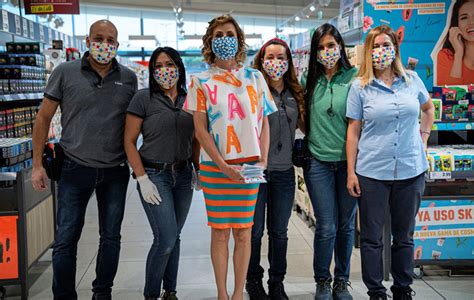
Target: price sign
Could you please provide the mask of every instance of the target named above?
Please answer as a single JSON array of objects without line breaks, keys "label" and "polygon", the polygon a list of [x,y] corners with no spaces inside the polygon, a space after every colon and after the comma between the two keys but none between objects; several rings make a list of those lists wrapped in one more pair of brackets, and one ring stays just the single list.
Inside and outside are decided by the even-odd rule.
[{"label": "price sign", "polygon": [[434,180],[443,179],[451,179],[452,177],[451,172],[430,172],[429,174],[430,179]]},{"label": "price sign", "polygon": [[2,10],[2,15],[3,25],[2,30],[7,32],[9,31],[9,27],[8,12],[4,10]]},{"label": "price sign", "polygon": [[15,15],[15,34],[17,35],[21,35],[22,33],[21,24],[21,20],[19,15]]}]

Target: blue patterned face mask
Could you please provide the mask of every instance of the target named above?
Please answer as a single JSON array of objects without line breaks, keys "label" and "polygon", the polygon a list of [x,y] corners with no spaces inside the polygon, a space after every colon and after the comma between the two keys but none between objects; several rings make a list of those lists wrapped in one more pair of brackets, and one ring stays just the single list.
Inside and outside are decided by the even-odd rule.
[{"label": "blue patterned face mask", "polygon": [[216,57],[222,60],[230,60],[234,59],[238,51],[238,41],[236,37],[217,37],[219,38],[214,38],[212,41],[212,50]]}]

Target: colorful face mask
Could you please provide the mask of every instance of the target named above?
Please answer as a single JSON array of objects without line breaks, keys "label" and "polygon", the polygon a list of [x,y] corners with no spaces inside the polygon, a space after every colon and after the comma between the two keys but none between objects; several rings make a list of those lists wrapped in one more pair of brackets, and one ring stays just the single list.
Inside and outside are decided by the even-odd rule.
[{"label": "colorful face mask", "polygon": [[391,65],[395,58],[395,49],[392,45],[387,47],[382,47],[372,49],[372,53],[373,67],[379,70],[383,70],[391,66]]},{"label": "colorful face mask", "polygon": [[222,60],[229,60],[234,59],[238,51],[238,42],[237,38],[233,37],[217,37],[219,38],[214,38],[212,41],[212,50],[216,57]]},{"label": "colorful face mask", "polygon": [[263,68],[266,73],[272,80],[277,81],[288,71],[289,64],[287,60],[274,59],[272,60],[264,60],[263,64]]},{"label": "colorful face mask", "polygon": [[339,60],[341,56],[340,52],[340,48],[341,47],[338,46],[331,48],[326,48],[323,50],[319,50],[317,53],[317,61],[323,65],[326,69],[332,69],[335,67]]},{"label": "colorful face mask", "polygon": [[116,46],[105,42],[91,42],[90,47],[90,53],[95,61],[101,64],[107,64],[111,62],[114,57],[115,59],[117,48]]},{"label": "colorful face mask", "polygon": [[179,78],[179,72],[177,68],[173,67],[159,67],[161,68],[156,68],[154,73],[154,77],[158,84],[163,88],[167,90],[171,88],[175,85]]}]

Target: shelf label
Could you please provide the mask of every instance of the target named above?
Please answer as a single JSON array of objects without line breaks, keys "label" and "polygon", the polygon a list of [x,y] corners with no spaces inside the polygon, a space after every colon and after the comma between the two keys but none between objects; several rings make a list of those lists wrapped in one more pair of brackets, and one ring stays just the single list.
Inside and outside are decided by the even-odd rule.
[{"label": "shelf label", "polygon": [[22,19],[23,26],[22,27],[23,31],[23,35],[26,39],[28,36],[28,20],[25,18]]},{"label": "shelf label", "polygon": [[41,25],[40,24],[39,29],[40,41],[43,42],[45,41],[44,27]]},{"label": "shelf label", "polygon": [[35,37],[34,27],[34,23],[31,21],[29,21],[29,27],[30,39],[34,39]]},{"label": "shelf label", "polygon": [[4,10],[2,10],[2,15],[3,25],[2,30],[8,32],[9,32],[9,26],[8,11]]},{"label": "shelf label", "polygon": [[441,179],[451,179],[452,175],[451,176],[451,172],[430,172],[429,175],[430,179],[434,180]]},{"label": "shelf label", "polygon": [[15,31],[16,35],[20,36],[22,34],[21,25],[21,20],[19,15],[15,15]]}]

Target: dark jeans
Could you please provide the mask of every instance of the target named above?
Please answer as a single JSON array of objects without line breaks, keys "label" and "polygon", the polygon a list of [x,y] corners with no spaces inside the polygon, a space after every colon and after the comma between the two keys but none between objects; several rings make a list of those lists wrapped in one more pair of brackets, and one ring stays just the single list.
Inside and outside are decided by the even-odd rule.
[{"label": "dark jeans", "polygon": [[158,171],[146,168],[145,169],[150,179],[158,188],[162,201],[159,206],[144,202],[139,187],[140,197],[151,227],[153,232],[153,243],[147,257],[144,297],[160,297],[162,281],[163,283],[163,288],[168,291],[176,291],[180,249],[180,233],[183,227],[190,208],[193,192],[191,184],[192,176],[192,171],[191,164],[184,169],[179,171]]},{"label": "dark jeans", "polygon": [[295,178],[294,167],[284,171],[268,171],[266,178],[268,182],[260,185],[254,218],[254,224],[252,228],[251,253],[249,268],[247,275],[247,280],[262,280],[264,274],[264,270],[260,265],[262,239],[265,225],[265,206],[267,209],[267,220],[266,218],[269,242],[268,252],[269,270],[269,284],[279,282],[283,282],[287,267],[287,259],[286,259],[288,239],[287,235],[289,219],[290,218],[295,196]]},{"label": "dark jeans", "polygon": [[100,297],[110,297],[114,279],[118,267],[121,237],[120,232],[123,218],[130,171],[126,164],[110,168],[91,168],[80,165],[66,158],[63,164],[61,178],[58,184],[57,222],[57,231],[53,254],[53,287],[54,299],[77,299],[77,294],[75,290],[76,261],[77,257],[77,245],[81,235],[87,206],[90,198],[95,190],[98,206],[100,242],[96,265],[96,277],[92,284],[94,293]]},{"label": "dark jeans", "polygon": [[334,279],[348,280],[350,273],[350,262],[354,238],[355,216],[357,200],[349,195],[346,187],[347,179],[347,165],[346,161],[333,162],[323,162],[312,158],[310,168],[304,171],[305,180],[314,211],[316,222],[314,245],[314,257],[313,261],[314,277],[316,281],[329,279],[332,278],[330,271],[330,265],[334,251],[335,261]]},{"label": "dark jeans", "polygon": [[425,185],[424,173],[416,177],[404,180],[386,181],[377,180],[358,175],[361,192],[361,196],[359,200],[361,235],[361,259],[363,280],[369,291],[369,295],[387,291],[382,283],[383,277],[383,228],[385,221],[385,212],[388,206],[390,211],[393,240],[391,248],[391,271],[394,281],[394,286],[401,287],[408,287],[413,283],[412,275],[414,264],[414,246],[413,237],[415,226],[415,218],[419,208]]}]

